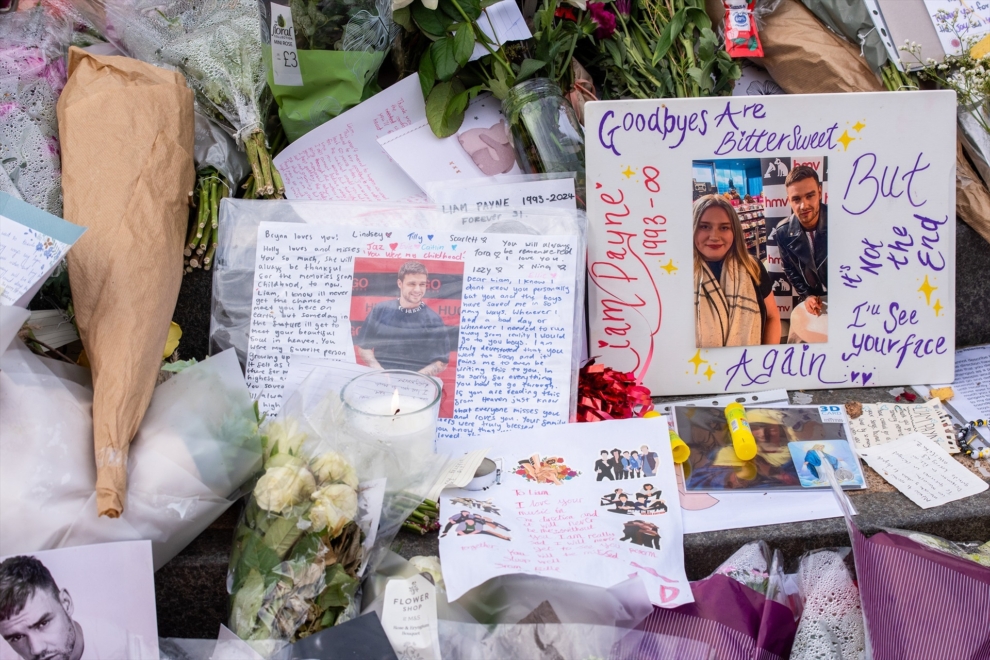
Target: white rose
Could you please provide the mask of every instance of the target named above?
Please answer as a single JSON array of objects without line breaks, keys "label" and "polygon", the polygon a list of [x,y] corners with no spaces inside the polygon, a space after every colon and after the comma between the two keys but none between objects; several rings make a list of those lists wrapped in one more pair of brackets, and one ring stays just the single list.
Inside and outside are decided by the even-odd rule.
[{"label": "white rose", "polygon": [[318,482],[343,483],[355,490],[358,486],[358,480],[355,470],[345,458],[337,452],[329,451],[314,459],[310,467],[316,477]]},{"label": "white rose", "polygon": [[264,433],[267,438],[266,459],[272,456],[277,456],[282,454],[297,455],[301,446],[306,439],[306,435],[299,432],[297,422],[291,419],[271,421],[265,425]]},{"label": "white rose", "polygon": [[409,559],[409,563],[417,570],[421,573],[428,573],[433,579],[434,584],[439,588],[444,588],[444,584],[442,576],[441,566],[439,558],[435,556],[416,556]]},{"label": "white rose", "polygon": [[394,12],[399,9],[403,8],[411,4],[413,0],[392,0],[392,11]]},{"label": "white rose", "polygon": [[254,495],[260,508],[275,513],[281,513],[306,499],[314,491],[316,486],[314,477],[307,469],[291,466],[281,466],[268,469],[255,486]]},{"label": "white rose", "polygon": [[569,4],[583,11],[587,11],[587,0],[564,0],[564,3]]},{"label": "white rose", "polygon": [[357,516],[358,509],[357,494],[355,490],[346,484],[330,484],[322,487],[310,497],[315,502],[310,510],[309,515],[314,531],[319,532],[326,529],[331,538],[337,536],[346,524]]}]

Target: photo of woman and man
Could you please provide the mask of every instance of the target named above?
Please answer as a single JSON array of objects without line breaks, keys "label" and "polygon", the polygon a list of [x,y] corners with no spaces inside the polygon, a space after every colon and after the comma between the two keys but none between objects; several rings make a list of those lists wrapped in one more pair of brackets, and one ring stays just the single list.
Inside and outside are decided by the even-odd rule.
[{"label": "photo of woman and man", "polygon": [[[816,159],[813,165],[792,165],[793,158],[778,159],[758,159],[694,161],[693,191],[694,303],[697,348],[827,342],[827,206],[824,202],[823,183],[815,167],[824,168],[825,159]],[[783,320],[780,309],[786,310],[788,318]]]},{"label": "photo of woman and man", "polygon": [[658,454],[650,450],[647,445],[641,445],[639,449],[623,450],[615,448],[610,451],[605,449],[601,450],[600,455],[595,464],[596,481],[640,478],[655,476],[658,465]]},{"label": "photo of woman and man", "polygon": [[613,491],[602,496],[600,500],[600,506],[605,507],[608,512],[626,515],[659,515],[667,512],[667,507],[664,500],[660,498],[661,492],[654,489],[653,484],[647,483],[642,485],[640,492],[632,493],[627,493],[621,488],[617,488]]}]

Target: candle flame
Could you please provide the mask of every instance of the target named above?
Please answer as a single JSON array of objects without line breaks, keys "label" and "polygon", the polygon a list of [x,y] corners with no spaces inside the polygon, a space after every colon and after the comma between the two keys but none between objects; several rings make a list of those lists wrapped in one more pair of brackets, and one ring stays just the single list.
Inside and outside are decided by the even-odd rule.
[{"label": "candle flame", "polygon": [[392,399],[392,403],[391,407],[394,411],[393,415],[400,413],[400,401],[398,389],[396,388],[394,391]]}]

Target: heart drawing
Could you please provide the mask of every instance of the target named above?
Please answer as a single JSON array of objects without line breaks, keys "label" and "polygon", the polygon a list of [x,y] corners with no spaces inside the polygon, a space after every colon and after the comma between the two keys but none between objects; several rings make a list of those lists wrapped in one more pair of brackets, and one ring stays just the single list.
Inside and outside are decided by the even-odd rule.
[{"label": "heart drawing", "polygon": [[857,371],[852,371],[850,374],[850,379],[854,384],[857,380],[857,378],[861,377],[861,383],[865,386],[872,376],[872,372],[867,373],[865,372],[861,373]]},{"label": "heart drawing", "polygon": [[389,238],[392,236],[392,232],[388,232],[384,235]]},{"label": "heart drawing", "polygon": [[400,244],[396,243],[390,243],[389,245],[390,249],[394,251],[398,246]]}]

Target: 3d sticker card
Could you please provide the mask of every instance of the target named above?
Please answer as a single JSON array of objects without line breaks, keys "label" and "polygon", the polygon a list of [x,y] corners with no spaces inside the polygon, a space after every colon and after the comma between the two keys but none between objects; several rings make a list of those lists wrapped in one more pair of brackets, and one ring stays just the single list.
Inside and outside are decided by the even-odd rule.
[{"label": "3d sticker card", "polygon": [[635,373],[655,395],[733,392],[772,388],[804,389],[890,385],[911,382],[951,382],[953,375],[955,300],[955,98],[950,91],[896,95],[883,93],[614,101],[587,105],[590,354],[616,370]]}]

